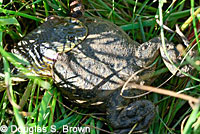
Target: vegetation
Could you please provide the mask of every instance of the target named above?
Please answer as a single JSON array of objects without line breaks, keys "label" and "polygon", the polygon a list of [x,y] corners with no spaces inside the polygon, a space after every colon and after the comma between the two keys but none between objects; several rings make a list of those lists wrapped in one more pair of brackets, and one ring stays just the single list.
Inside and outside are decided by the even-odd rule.
[{"label": "vegetation", "polygon": [[[27,74],[27,69],[21,65],[19,59],[10,53],[11,48],[28,33],[44,22],[45,18],[50,15],[69,16],[70,12],[70,0],[0,0],[0,46],[1,60],[0,71],[4,69],[4,73],[0,73],[0,132],[4,125],[8,126],[8,131],[4,133],[10,133],[13,124],[21,127],[26,126],[36,126],[45,127],[47,131],[50,130],[52,125],[55,125],[57,131],[61,130],[62,126],[67,124],[72,127],[74,126],[91,127],[91,133],[94,134],[104,132],[112,132],[112,128],[105,124],[103,116],[97,116],[86,109],[83,109],[64,102],[66,101],[54,85],[51,78],[33,77],[27,75],[20,79],[20,86],[12,82],[19,78],[12,74],[13,65],[19,69],[23,73]],[[84,16],[96,16],[101,17],[110,21],[121,27],[131,38],[141,43],[146,41],[156,36],[165,36],[167,39],[175,44],[182,43],[181,39],[176,37],[177,33],[162,29],[162,24],[175,31],[177,24],[189,41],[189,46],[196,46],[195,49],[200,52],[199,34],[200,24],[199,12],[200,10],[199,3],[192,0],[185,0],[167,1],[161,0],[157,1],[145,0],[95,0],[86,0],[82,2],[85,7]],[[174,133],[178,134],[181,133],[187,134],[191,133],[196,134],[200,133],[200,113],[198,104],[193,105],[182,99],[171,97],[170,93],[167,96],[156,93],[151,93],[146,97],[156,104],[156,117],[147,133],[153,134]],[[159,75],[152,86],[157,87],[161,85],[163,89],[186,94],[193,97],[198,98],[200,93],[199,78],[199,63],[195,62],[190,59],[186,58],[187,61],[194,66],[196,70],[190,75],[186,73],[187,77],[182,78],[174,76],[169,72],[160,57],[155,61],[158,62],[157,71]]]}]

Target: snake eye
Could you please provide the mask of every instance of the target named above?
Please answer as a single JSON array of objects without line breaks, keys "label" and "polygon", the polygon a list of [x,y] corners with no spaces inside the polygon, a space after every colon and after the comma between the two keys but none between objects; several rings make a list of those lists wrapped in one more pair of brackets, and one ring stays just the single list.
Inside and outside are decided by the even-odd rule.
[{"label": "snake eye", "polygon": [[68,37],[69,42],[70,41],[74,41],[75,37],[76,36],[71,35],[69,36]]}]

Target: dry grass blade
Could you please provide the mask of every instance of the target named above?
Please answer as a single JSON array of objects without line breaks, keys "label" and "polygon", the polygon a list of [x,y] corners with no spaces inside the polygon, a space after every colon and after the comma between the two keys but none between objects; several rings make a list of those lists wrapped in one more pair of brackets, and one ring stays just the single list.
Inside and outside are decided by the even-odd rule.
[{"label": "dry grass blade", "polygon": [[[192,21],[194,19],[192,18],[194,17],[190,16],[181,27],[181,31],[184,31]],[[195,18],[199,13],[200,11],[200,8],[198,8],[194,13]]]},{"label": "dry grass blade", "polygon": [[133,83],[130,84],[130,85],[132,88],[139,89],[147,91],[149,91],[161,94],[170,96],[178,98],[189,101],[190,102],[198,103],[199,105],[200,101],[200,100],[191,96],[183,94],[177,94],[176,92],[167,90],[166,89],[158,88],[150,86],[141,85]]}]

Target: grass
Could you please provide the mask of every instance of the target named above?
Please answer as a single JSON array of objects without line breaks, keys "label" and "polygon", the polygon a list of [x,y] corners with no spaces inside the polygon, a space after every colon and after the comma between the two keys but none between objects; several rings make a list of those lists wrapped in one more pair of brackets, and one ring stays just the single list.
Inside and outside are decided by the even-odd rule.
[{"label": "grass", "polygon": [[[57,131],[61,131],[61,127],[67,124],[70,126],[90,126],[92,134],[112,131],[111,127],[106,125],[103,117],[90,114],[90,111],[73,106],[64,104],[65,100],[53,84],[52,78],[44,78],[27,76],[29,82],[23,82],[22,86],[12,86],[14,76],[12,74],[10,68],[14,65],[23,72],[27,71],[19,62],[16,57],[9,53],[10,48],[18,42],[24,36],[43,22],[46,17],[50,15],[69,16],[69,0],[38,0],[26,1],[15,0],[11,1],[3,1],[0,5],[0,44],[1,62],[4,63],[0,67],[4,69],[4,77],[7,88],[0,87],[0,126],[7,125],[9,134],[11,130],[11,125],[24,126],[36,126],[45,127],[48,132],[53,124]],[[199,32],[199,14],[195,12],[200,8],[198,2],[186,0],[178,0],[174,2],[161,3],[148,0],[143,1],[123,0],[94,0],[87,0],[82,3],[85,5],[85,16],[96,16],[101,17],[114,23],[123,29],[132,39],[142,43],[156,36],[164,37],[176,44],[180,43],[180,39],[176,38],[175,33],[170,33],[162,28],[162,23],[175,31],[175,24],[178,24],[184,34],[190,41],[190,45],[198,42]],[[147,133],[154,134],[172,133],[182,134],[200,134],[199,119],[200,114],[199,109],[199,105],[190,106],[187,101],[180,99],[155,93],[151,93],[146,97],[156,105],[156,117]],[[194,73],[184,78],[174,76],[165,83],[162,88],[176,92],[180,92],[198,98],[200,93],[199,90],[199,73],[194,71]],[[160,85],[172,75],[166,68],[160,57],[158,60],[157,72],[164,70],[155,81],[152,85],[156,87]],[[155,19],[156,15],[161,23],[161,26],[158,25]],[[195,49],[200,50],[199,42]],[[24,107],[22,109],[18,110],[18,106]],[[11,94],[9,99],[7,92]],[[190,17],[189,24],[186,23]],[[189,12],[192,11],[192,16]]]}]

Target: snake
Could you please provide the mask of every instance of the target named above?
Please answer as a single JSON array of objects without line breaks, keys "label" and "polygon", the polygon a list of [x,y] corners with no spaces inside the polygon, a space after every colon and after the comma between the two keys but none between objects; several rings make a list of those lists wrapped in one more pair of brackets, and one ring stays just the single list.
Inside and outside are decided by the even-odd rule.
[{"label": "snake", "polygon": [[71,50],[78,45],[87,37],[88,33],[88,29],[81,21],[76,18],[71,17],[49,16],[45,21],[45,22],[36,29],[27,34],[14,48],[12,52],[21,56],[27,61],[30,63],[30,67],[29,65],[27,69],[36,74],[44,76],[51,76],[51,72],[52,66],[57,57],[60,53],[65,53]]}]

